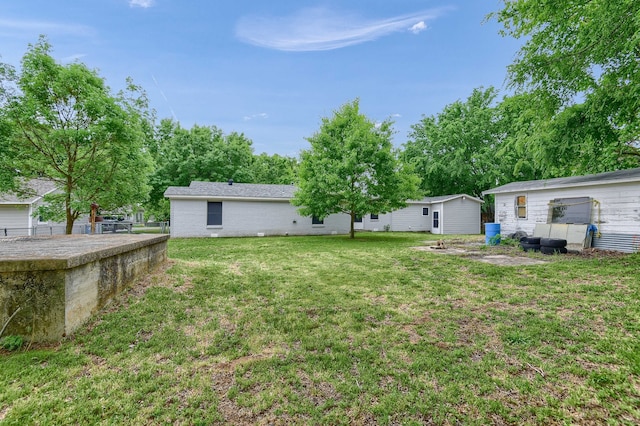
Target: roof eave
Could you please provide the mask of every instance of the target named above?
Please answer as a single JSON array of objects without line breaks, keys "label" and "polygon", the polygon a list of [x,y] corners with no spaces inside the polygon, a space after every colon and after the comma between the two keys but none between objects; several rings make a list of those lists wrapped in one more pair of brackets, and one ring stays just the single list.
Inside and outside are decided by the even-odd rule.
[{"label": "roof eave", "polygon": [[169,195],[165,194],[165,198],[172,200],[174,199],[179,200],[210,200],[214,201],[218,200],[237,201],[271,201],[288,202],[292,199],[288,197],[275,198],[277,197],[243,197],[225,196],[203,195]]},{"label": "roof eave", "polygon": [[488,190],[482,192],[483,195],[495,194],[510,193],[528,191],[540,191],[552,189],[579,187],[626,183],[640,183],[640,178],[636,178],[618,179],[614,179],[598,181],[581,182],[566,184],[552,184],[545,186],[526,188],[521,188],[500,190],[500,187]]}]

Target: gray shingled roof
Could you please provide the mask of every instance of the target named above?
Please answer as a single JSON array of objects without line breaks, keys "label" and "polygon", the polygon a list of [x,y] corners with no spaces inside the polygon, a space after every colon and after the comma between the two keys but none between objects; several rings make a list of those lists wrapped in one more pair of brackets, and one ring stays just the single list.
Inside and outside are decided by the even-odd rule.
[{"label": "gray shingled roof", "polygon": [[484,203],[483,202],[482,200],[472,196],[470,196],[466,194],[456,194],[452,195],[449,195],[429,197],[426,197],[421,201],[429,203],[434,203],[446,201],[455,199],[463,197],[466,197],[472,200],[476,201],[480,203]]},{"label": "gray shingled roof", "polygon": [[[235,183],[229,186],[228,182],[210,182],[192,181],[189,187],[182,187],[174,186],[170,187],[165,191],[164,196],[168,198],[198,197],[225,198],[252,198],[281,199],[285,200],[293,198],[295,192],[298,188],[292,185],[257,184]],[[471,199],[482,203],[483,201],[465,194],[457,194],[455,195],[450,195],[431,197],[427,197],[421,200],[413,200],[418,202],[431,203],[445,201],[458,198],[465,196]]]},{"label": "gray shingled roof", "polygon": [[590,175],[578,176],[532,181],[514,182],[485,191],[483,191],[483,195],[490,194],[538,190],[582,186],[587,186],[616,183],[633,182],[640,182],[640,168],[629,169]]},{"label": "gray shingled roof", "polygon": [[257,184],[235,183],[229,186],[228,182],[206,182],[194,181],[187,187],[180,187],[174,186],[170,187],[165,191],[164,196],[168,198],[183,197],[203,197],[226,198],[249,198],[292,199],[297,188],[293,185]]},{"label": "gray shingled roof", "polygon": [[0,194],[0,204],[31,204],[33,203],[43,196],[54,191],[56,187],[55,183],[44,179],[32,179],[26,184],[25,193],[23,194],[8,193]]}]

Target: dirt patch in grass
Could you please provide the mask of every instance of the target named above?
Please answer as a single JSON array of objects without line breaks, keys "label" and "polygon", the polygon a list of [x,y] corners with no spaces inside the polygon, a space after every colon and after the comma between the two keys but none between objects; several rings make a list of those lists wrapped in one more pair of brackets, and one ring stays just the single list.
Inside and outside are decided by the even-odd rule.
[{"label": "dirt patch in grass", "polygon": [[445,249],[429,246],[420,246],[412,248],[416,250],[425,251],[440,254],[444,254],[462,256],[485,263],[504,266],[512,266],[535,265],[544,264],[548,261],[528,257],[520,256],[513,254],[509,255],[503,254],[496,254],[484,253],[478,250],[472,248],[468,249],[458,247],[444,248]]},{"label": "dirt patch in grass", "polygon": [[595,248],[587,248],[578,253],[572,253],[568,255],[572,256],[576,256],[588,258],[621,258],[629,256],[631,254],[620,252],[607,250],[603,250]]},{"label": "dirt patch in grass", "polygon": [[181,274],[177,277],[171,273],[171,269],[180,264],[190,267],[192,266],[183,261],[168,260],[151,273],[135,282],[124,295],[139,298],[145,294],[149,288],[156,287],[161,287],[168,288],[179,293],[182,293],[192,288],[191,275],[187,274]]},{"label": "dirt patch in grass", "polygon": [[[438,254],[444,254],[461,256],[486,263],[503,266],[516,266],[537,265],[549,263],[555,256],[552,256],[547,259],[542,259],[530,256],[524,253],[520,247],[516,245],[510,245],[486,246],[476,241],[455,240],[445,240],[440,246],[433,241],[425,241],[423,246],[412,247],[419,251],[425,251]],[[617,258],[623,258],[630,255],[629,253],[598,249],[596,248],[586,248],[579,252],[571,252],[562,256],[598,259]]]}]

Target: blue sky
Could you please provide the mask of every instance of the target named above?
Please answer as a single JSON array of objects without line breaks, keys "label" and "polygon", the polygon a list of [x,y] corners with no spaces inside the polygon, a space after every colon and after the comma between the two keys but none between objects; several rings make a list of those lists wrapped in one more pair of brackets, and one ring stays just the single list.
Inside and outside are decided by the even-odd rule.
[{"label": "blue sky", "polygon": [[500,26],[495,20],[484,22],[487,14],[501,8],[501,1],[455,0],[325,0],[235,1],[174,0],[3,0],[0,4],[0,60],[17,66],[29,43],[36,43],[39,34],[47,34],[59,62],[81,61],[100,74],[114,91],[121,89],[128,75],[145,89],[158,118],[175,118],[182,126],[215,125],[227,133],[238,131],[252,140],[255,152],[295,156],[309,145],[306,139],[318,130],[322,117],[329,116],[342,105],[359,97],[361,112],[373,121],[394,120],[396,146],[406,143],[410,129],[425,115],[438,114],[446,105],[469,96],[474,88],[494,86],[505,94],[506,67],[512,62],[522,42],[499,35]]}]

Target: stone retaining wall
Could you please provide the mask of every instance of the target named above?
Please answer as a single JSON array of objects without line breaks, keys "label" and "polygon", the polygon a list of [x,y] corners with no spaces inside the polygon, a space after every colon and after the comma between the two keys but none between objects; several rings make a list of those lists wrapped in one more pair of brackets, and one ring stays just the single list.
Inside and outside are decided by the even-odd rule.
[{"label": "stone retaining wall", "polygon": [[0,329],[17,310],[18,312],[8,323],[4,335],[20,335],[30,341],[56,341],[70,334],[130,284],[167,260],[167,235],[85,235],[81,236],[63,236],[44,238],[28,238],[0,239]]}]

